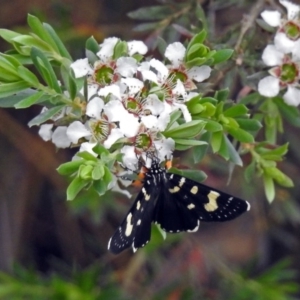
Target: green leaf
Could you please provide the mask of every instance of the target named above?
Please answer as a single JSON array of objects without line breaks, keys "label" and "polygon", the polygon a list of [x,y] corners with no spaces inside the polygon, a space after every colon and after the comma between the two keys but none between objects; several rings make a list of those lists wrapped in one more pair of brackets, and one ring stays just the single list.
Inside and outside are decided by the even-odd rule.
[{"label": "green leaf", "polygon": [[214,98],[218,100],[219,102],[227,100],[229,95],[229,89],[227,88],[222,90],[216,91],[216,92],[214,96]]},{"label": "green leaf", "polygon": [[33,62],[40,74],[48,85],[58,93],[61,93],[61,89],[58,83],[58,80],[54,71],[48,59],[43,52],[38,49],[33,47],[30,54]]},{"label": "green leaf", "polygon": [[197,163],[201,161],[204,156],[205,156],[208,149],[209,144],[211,137],[211,135],[208,131],[201,136],[201,140],[207,143],[208,144],[200,145],[202,146],[197,146],[193,147],[193,157],[194,163]]},{"label": "green leaf", "polygon": [[148,20],[159,20],[163,19],[167,17],[173,13],[168,5],[160,5],[158,6],[149,6],[140,8],[127,14],[130,18],[137,20],[143,20],[141,21]]},{"label": "green leaf", "polygon": [[255,119],[249,119],[237,118],[235,119],[241,128],[247,131],[256,132],[260,129],[262,128],[262,123]]},{"label": "green leaf", "polygon": [[109,151],[103,146],[101,144],[97,143],[95,147],[92,150],[97,154],[100,156],[103,154],[105,155],[109,155]]},{"label": "green leaf", "polygon": [[244,176],[247,183],[250,183],[252,180],[255,174],[256,166],[254,159],[246,168],[244,172]]},{"label": "green leaf", "polygon": [[218,151],[218,154],[222,156],[225,160],[229,160],[229,150],[227,144],[225,140],[225,136],[226,135],[222,134],[220,147]]},{"label": "green leaf", "polygon": [[226,127],[226,129],[230,135],[231,135],[237,140],[244,143],[253,143],[254,141],[254,139],[252,135],[246,131],[240,128],[238,128]]},{"label": "green leaf", "polygon": [[230,117],[234,118],[238,116],[241,116],[247,114],[248,110],[248,109],[245,105],[241,104],[236,104],[234,105],[223,112],[224,116],[226,117]]},{"label": "green leaf", "polygon": [[265,194],[269,203],[272,203],[275,197],[275,189],[274,182],[272,178],[266,175],[263,176],[264,184]]},{"label": "green leaf", "polygon": [[223,49],[221,50],[217,50],[212,57],[214,60],[214,64],[218,64],[228,60],[232,55],[234,51],[235,50],[229,49]]},{"label": "green leaf", "polygon": [[18,33],[7,29],[0,29],[0,36],[5,40],[10,43],[13,43],[13,39],[21,35],[21,34]]},{"label": "green leaf", "polygon": [[208,33],[204,30],[202,30],[202,31],[195,35],[193,37],[189,43],[187,47],[187,54],[188,52],[193,45],[198,44],[203,44],[204,40],[205,41],[207,34]]},{"label": "green leaf", "polygon": [[141,32],[154,30],[158,28],[159,28],[160,25],[159,22],[148,22],[150,23],[146,23],[140,24],[134,27],[133,30],[137,32]]},{"label": "green leaf", "polygon": [[97,164],[94,168],[92,174],[92,179],[94,180],[98,180],[102,179],[103,175],[104,177],[105,170],[103,165],[101,164]]},{"label": "green leaf", "polygon": [[195,140],[189,139],[180,139],[174,138],[175,144],[175,149],[178,150],[183,151],[188,149],[194,146],[206,145],[207,143],[204,141]]},{"label": "green leaf", "polygon": [[[73,61],[71,56],[61,40],[58,36],[55,31],[51,26],[52,25],[46,24],[48,23],[43,23],[43,25],[45,29],[49,34],[56,45],[57,48],[61,56],[71,61]],[[57,57],[54,58],[57,59]]]},{"label": "green leaf", "polygon": [[58,173],[61,175],[71,175],[78,171],[79,167],[86,162],[84,161],[86,160],[81,159],[83,160],[76,160],[64,163],[60,165],[57,169]]},{"label": "green leaf", "polygon": [[270,168],[266,168],[264,171],[266,175],[272,178],[279,184],[282,186],[287,187],[293,187],[294,185],[292,180],[285,174],[277,168],[276,167],[272,167]]},{"label": "green leaf", "polygon": [[163,134],[165,137],[178,138],[192,138],[199,134],[204,127],[206,122],[198,120],[200,121],[191,121],[187,123],[182,124],[174,128],[167,131],[164,131]]},{"label": "green leaf", "polygon": [[28,83],[22,80],[23,81],[19,81],[11,83],[0,84],[0,98],[8,97],[9,96],[13,95],[30,87]]},{"label": "green leaf", "polygon": [[240,99],[239,102],[240,104],[249,105],[249,104],[256,105],[261,99],[262,101],[262,97],[259,93],[255,92],[257,93],[253,93],[249,94],[246,96]]},{"label": "green leaf", "polygon": [[183,113],[179,110],[176,110],[172,112],[170,116],[170,120],[165,130],[166,131],[168,131],[172,126],[179,118],[182,114]]},{"label": "green leaf", "polygon": [[38,115],[34,118],[28,123],[28,126],[31,127],[35,125],[39,125],[45,122],[50,119],[56,114],[61,111],[64,106],[65,108],[65,105],[61,105],[51,108],[44,112]]},{"label": "green leaf", "polygon": [[221,131],[223,130],[223,126],[219,123],[215,121],[211,120],[208,120],[204,119],[207,123],[206,122],[205,128],[207,131],[214,132]]},{"label": "green leaf", "polygon": [[217,131],[219,132],[213,132],[211,136],[211,146],[214,153],[218,152],[221,146],[222,141],[223,137],[223,132],[221,131]]},{"label": "green leaf", "polygon": [[299,127],[300,127],[300,113],[299,108],[288,105],[284,102],[282,98],[278,97],[273,98],[273,99],[285,120],[286,120],[291,124],[294,126]]},{"label": "green leaf", "polygon": [[47,32],[38,18],[32,15],[28,14],[27,20],[28,24],[34,33],[42,40],[49,44],[54,50],[58,52],[58,49],[55,43],[48,32]]},{"label": "green leaf", "polygon": [[122,41],[119,40],[116,44],[114,48],[114,51],[113,58],[116,59],[123,56],[126,56],[128,52],[128,47],[126,42]]},{"label": "green leaf", "polygon": [[44,94],[44,92],[40,91],[41,92],[37,92],[27,97],[16,104],[13,106],[17,109],[23,109],[31,106],[35,104]]},{"label": "green leaf", "polygon": [[83,152],[77,152],[76,155],[77,156],[86,160],[87,161],[98,162],[98,160],[94,155],[89,152],[85,151],[81,151]]},{"label": "green leaf", "polygon": [[34,47],[39,49],[40,51],[49,52],[53,52],[53,48],[48,44],[36,36],[24,35],[20,35],[12,39],[13,42],[21,45],[26,46],[30,49]]},{"label": "green leaf", "polygon": [[171,173],[177,174],[181,176],[186,177],[197,182],[201,182],[205,180],[207,177],[207,176],[203,171],[197,170],[193,170],[181,169],[173,168],[173,167],[169,169],[168,172]]},{"label": "green leaf", "polygon": [[87,40],[85,45],[86,49],[90,50],[92,53],[96,54],[100,49],[100,47],[98,43],[93,36],[88,39]]},{"label": "green leaf", "polygon": [[37,88],[40,84],[38,79],[35,75],[34,73],[33,73],[29,70],[23,66],[19,66],[17,70],[20,77],[29,84],[30,84],[31,87],[33,87]]},{"label": "green leaf", "polygon": [[68,187],[67,190],[67,200],[74,200],[75,198],[82,189],[88,185],[89,181],[81,179],[81,178],[76,176],[72,181]]},{"label": "green leaf", "polygon": [[30,89],[29,88],[7,97],[1,98],[0,99],[0,107],[6,107],[4,108],[10,107],[14,107],[14,105],[26,98],[36,93],[36,90]]},{"label": "green leaf", "polygon": [[243,162],[238,152],[231,142],[230,141],[226,135],[224,135],[224,140],[226,144],[228,153],[228,157],[234,164],[239,166],[243,166]]}]

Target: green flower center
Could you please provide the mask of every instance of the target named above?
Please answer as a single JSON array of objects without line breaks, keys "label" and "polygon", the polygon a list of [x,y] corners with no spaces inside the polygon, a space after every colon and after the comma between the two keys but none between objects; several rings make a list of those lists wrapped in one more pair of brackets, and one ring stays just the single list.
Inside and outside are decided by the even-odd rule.
[{"label": "green flower center", "polygon": [[187,79],[187,75],[184,73],[180,71],[176,70],[175,69],[172,73],[171,71],[169,78],[173,81],[171,82],[176,83],[178,79],[182,82],[184,83]]},{"label": "green flower center", "polygon": [[280,77],[281,81],[286,82],[293,82],[297,76],[298,75],[298,71],[295,64],[291,63],[286,63],[281,66],[281,72]]},{"label": "green flower center", "polygon": [[107,84],[111,83],[113,74],[114,73],[113,69],[107,66],[101,66],[99,69],[95,70],[94,76],[94,80],[98,83],[101,84]]},{"label": "green flower center", "polygon": [[101,142],[105,140],[109,134],[110,130],[109,123],[105,120],[93,120],[89,122],[89,125],[91,129],[93,136],[93,137],[97,142]]},{"label": "green flower center", "polygon": [[135,143],[137,148],[142,150],[145,151],[150,148],[152,144],[152,140],[150,136],[148,134],[144,133],[137,135],[136,141]]},{"label": "green flower center", "polygon": [[299,38],[300,36],[300,30],[296,23],[290,22],[289,22],[285,24],[283,28],[285,33],[290,39],[295,40]]}]

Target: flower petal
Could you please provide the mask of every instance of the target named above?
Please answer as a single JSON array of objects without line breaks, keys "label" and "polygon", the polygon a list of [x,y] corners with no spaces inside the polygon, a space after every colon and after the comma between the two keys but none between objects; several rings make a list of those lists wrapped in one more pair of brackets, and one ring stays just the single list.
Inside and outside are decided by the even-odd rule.
[{"label": "flower petal", "polygon": [[192,67],[188,72],[189,77],[190,77],[194,80],[198,82],[201,82],[205,80],[209,77],[211,73],[211,69],[209,66],[203,65],[204,66],[196,67]]},{"label": "flower petal", "polygon": [[265,22],[269,25],[273,27],[278,27],[281,23],[281,14],[277,11],[272,11],[266,10],[261,13],[261,16]]},{"label": "flower petal", "polygon": [[298,106],[300,103],[300,90],[294,87],[290,86],[289,86],[286,93],[283,96],[284,101],[289,105],[294,106]]},{"label": "flower petal", "polygon": [[169,74],[169,71],[167,67],[160,61],[156,59],[151,59],[150,62],[150,66],[155,69],[158,73],[158,77],[161,82],[164,82],[167,78]]},{"label": "flower petal", "polygon": [[53,124],[44,124],[40,126],[39,132],[38,132],[41,137],[44,141],[48,141],[51,140],[52,134],[52,132]]},{"label": "flower petal", "polygon": [[98,95],[101,96],[107,97],[110,93],[111,94],[117,98],[117,99],[121,99],[121,94],[119,85],[113,84],[109,86],[106,86],[102,88],[98,91]]},{"label": "flower petal", "polygon": [[285,33],[281,32],[279,32],[275,35],[274,39],[274,43],[277,49],[282,52],[285,53],[289,53],[293,51],[296,41],[294,41],[288,38]]},{"label": "flower petal", "polygon": [[136,170],[137,168],[138,163],[138,159],[136,154],[135,152],[135,148],[132,146],[125,146],[121,149],[121,153],[123,153],[124,154],[122,159],[123,161],[124,166],[131,170]]},{"label": "flower petal", "polygon": [[285,0],[279,0],[279,1],[287,10],[287,14],[288,20],[292,20],[297,18],[300,10],[300,6],[293,3],[289,1]]},{"label": "flower petal", "polygon": [[258,86],[258,92],[262,95],[266,97],[272,97],[276,96],[279,92],[280,90],[279,79],[272,76],[267,76],[259,81]]},{"label": "flower petal", "polygon": [[130,56],[134,55],[134,54],[138,53],[142,55],[145,55],[147,53],[148,49],[144,42],[140,41],[132,40],[134,41],[130,41],[127,43],[128,47],[128,52]]},{"label": "flower petal", "polygon": [[168,139],[163,139],[155,141],[154,140],[155,147],[157,150],[158,157],[160,161],[164,161],[166,157],[167,158],[170,159],[172,156],[173,152],[175,148],[175,143],[173,139],[171,138],[166,138]]},{"label": "flower petal", "polygon": [[88,59],[86,58],[82,59],[79,59],[72,63],[70,66],[73,70],[76,78],[79,78],[84,76],[88,74],[92,74],[93,71],[88,62]]},{"label": "flower petal", "polygon": [[104,101],[99,97],[95,97],[90,101],[88,102],[86,110],[86,115],[87,115],[93,118],[99,119],[102,111],[104,107]]},{"label": "flower petal", "polygon": [[81,144],[78,152],[82,152],[86,151],[93,155],[93,156],[97,157],[99,155],[97,154],[92,150],[97,144],[98,143],[85,142]]},{"label": "flower petal", "polygon": [[168,58],[172,63],[174,67],[178,67],[182,62],[184,58],[186,50],[186,49],[183,44],[179,42],[177,42],[170,44],[166,49],[165,54],[164,54],[166,58]]},{"label": "flower petal", "polygon": [[134,95],[141,91],[144,86],[144,83],[138,79],[134,78],[122,78],[121,81],[123,83],[128,87],[128,94],[130,95]]},{"label": "flower petal", "polygon": [[121,57],[117,60],[116,65],[117,67],[115,71],[119,73],[121,76],[126,77],[131,77],[136,73],[137,69],[137,62],[134,58],[130,57]]},{"label": "flower petal", "polygon": [[57,146],[55,147],[62,148],[66,148],[70,146],[71,144],[71,142],[68,137],[66,133],[68,127],[66,126],[58,126],[54,131],[52,137],[52,142]]},{"label": "flower petal", "polygon": [[110,133],[107,139],[103,142],[105,148],[109,149],[116,141],[124,136],[120,129],[118,128],[113,128]]},{"label": "flower petal", "polygon": [[119,38],[115,37],[105,38],[102,44],[100,44],[101,49],[100,50],[97,54],[98,57],[104,62],[110,59],[113,55],[115,46],[119,40]]},{"label": "flower petal", "polygon": [[86,128],[84,124],[83,124],[79,121],[75,121],[69,125],[67,129],[66,134],[68,138],[72,143],[76,144],[80,138],[85,137],[91,136],[91,132]]},{"label": "flower petal", "polygon": [[262,55],[262,59],[264,63],[268,66],[272,66],[281,65],[284,57],[284,53],[280,52],[274,45],[268,45],[264,50]]}]

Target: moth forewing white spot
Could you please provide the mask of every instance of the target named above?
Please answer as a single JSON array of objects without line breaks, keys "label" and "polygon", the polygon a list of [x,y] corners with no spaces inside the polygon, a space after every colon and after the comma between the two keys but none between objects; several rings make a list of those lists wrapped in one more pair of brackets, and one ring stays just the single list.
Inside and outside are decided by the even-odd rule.
[{"label": "moth forewing white spot", "polygon": [[247,211],[249,211],[251,207],[250,203],[246,201],[247,205]]},{"label": "moth forewing white spot", "polygon": [[217,199],[220,195],[219,193],[214,191],[210,191],[210,192],[207,196],[209,200],[210,201],[206,204],[204,206],[207,211],[210,212],[214,211],[218,209]]},{"label": "moth forewing white spot", "polygon": [[197,187],[196,185],[192,187],[190,191],[192,194],[196,195],[198,192],[198,185]]},{"label": "moth forewing white spot", "polygon": [[170,188],[169,191],[171,193],[177,193],[180,189],[180,187],[178,186],[174,186],[174,188]]},{"label": "moth forewing white spot", "polygon": [[132,232],[133,226],[132,221],[131,223],[132,217],[132,213],[129,213],[126,219],[127,224],[126,225],[125,234],[126,236],[130,236]]},{"label": "moth forewing white spot", "polygon": [[193,229],[191,230],[187,230],[187,232],[194,232],[198,231],[200,223],[199,219],[197,222],[197,226]]},{"label": "moth forewing white spot", "polygon": [[143,186],[142,191],[143,193],[146,201],[147,201],[152,197],[148,194],[147,193],[147,192],[145,188]]},{"label": "moth forewing white spot", "polygon": [[184,184],[186,180],[184,177],[181,177],[180,181],[179,182],[179,187],[181,188]]},{"label": "moth forewing white spot", "polygon": [[108,243],[108,251],[110,248],[110,246],[112,239],[111,237]]},{"label": "moth forewing white spot", "polygon": [[186,207],[190,210],[192,209],[196,207],[195,206],[193,203],[191,203]]},{"label": "moth forewing white spot", "polygon": [[170,177],[170,179],[173,179],[174,175],[175,174],[171,174]]},{"label": "moth forewing white spot", "polygon": [[141,206],[140,200],[139,202],[138,200],[136,207],[137,210],[139,210]]},{"label": "moth forewing white spot", "polygon": [[137,222],[138,227],[141,223],[141,219],[140,218]]}]

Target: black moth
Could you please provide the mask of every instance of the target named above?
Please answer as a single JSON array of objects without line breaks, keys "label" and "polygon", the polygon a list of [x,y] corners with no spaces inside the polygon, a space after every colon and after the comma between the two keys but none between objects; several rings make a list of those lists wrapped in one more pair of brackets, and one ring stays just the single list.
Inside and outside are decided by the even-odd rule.
[{"label": "black moth", "polygon": [[161,168],[158,161],[153,160],[151,167],[145,175],[144,184],[128,213],[119,227],[109,241],[108,248],[112,253],[117,254],[132,246],[134,251],[141,247],[145,246],[150,240],[151,236],[151,222],[159,224],[164,231],[172,233],[184,231],[193,232],[197,231],[199,227],[200,221],[211,222],[221,222],[231,220],[237,217],[250,209],[250,204],[245,201],[176,174],[168,173],[165,168]]}]

